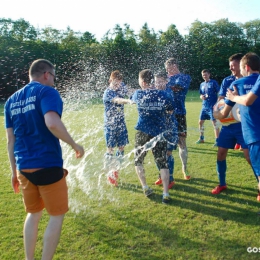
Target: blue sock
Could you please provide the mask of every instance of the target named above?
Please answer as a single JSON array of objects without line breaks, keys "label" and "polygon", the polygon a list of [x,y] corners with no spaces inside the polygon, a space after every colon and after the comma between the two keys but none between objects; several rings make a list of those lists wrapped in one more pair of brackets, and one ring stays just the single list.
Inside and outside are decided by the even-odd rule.
[{"label": "blue sock", "polygon": [[167,157],[167,162],[169,170],[170,176],[170,182],[174,181],[173,175],[174,171],[174,159],[172,155],[168,156]]},{"label": "blue sock", "polygon": [[200,136],[200,140],[204,140],[204,136]]},{"label": "blue sock", "polygon": [[216,166],[217,171],[220,184],[220,186],[222,186],[226,185],[226,168],[227,170],[226,160],[220,161],[217,160],[217,168]]}]

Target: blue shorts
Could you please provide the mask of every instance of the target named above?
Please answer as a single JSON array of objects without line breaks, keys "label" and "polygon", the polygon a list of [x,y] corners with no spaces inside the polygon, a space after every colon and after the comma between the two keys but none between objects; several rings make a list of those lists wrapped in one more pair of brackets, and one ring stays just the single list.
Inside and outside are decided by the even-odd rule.
[{"label": "blue shorts", "polygon": [[216,120],[213,116],[213,108],[202,108],[200,114],[199,119],[202,120]]},{"label": "blue shorts", "polygon": [[236,143],[240,144],[243,149],[248,149],[248,146],[245,144],[242,132],[241,123],[236,123],[228,126],[222,126],[219,136],[217,140],[217,145],[218,147],[222,147],[228,149],[233,149]]},{"label": "blue shorts", "polygon": [[255,174],[255,175],[260,176],[260,162],[259,158],[260,150],[260,141],[253,143],[248,145],[250,159],[251,161],[251,165],[253,170]]},{"label": "blue shorts", "polygon": [[104,131],[105,133],[106,146],[109,147],[113,147],[111,148],[117,147],[124,146],[129,143],[128,137],[128,133],[125,122],[120,124],[115,127],[105,127]]}]

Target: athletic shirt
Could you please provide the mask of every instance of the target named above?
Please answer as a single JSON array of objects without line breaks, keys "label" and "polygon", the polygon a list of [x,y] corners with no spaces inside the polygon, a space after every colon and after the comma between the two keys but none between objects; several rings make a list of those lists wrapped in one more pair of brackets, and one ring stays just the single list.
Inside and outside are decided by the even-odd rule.
[{"label": "athletic shirt", "polygon": [[59,139],[57,138],[50,132],[45,123],[44,116],[47,112],[52,111],[58,113],[60,117],[62,116],[63,103],[57,90],[52,87],[42,85],[38,82],[32,81],[24,87],[13,94],[7,101],[4,108],[5,118],[5,128],[13,128],[15,138],[14,153],[17,169],[47,168],[56,166],[61,168],[63,164],[62,155]]},{"label": "athletic shirt", "polygon": [[152,136],[156,136],[161,133],[167,130],[166,119],[166,110],[173,110],[173,103],[172,99],[166,92],[162,90],[152,89],[148,89],[144,90],[136,90],[131,98],[137,105],[138,113],[138,120],[135,129],[143,132]]},{"label": "athletic shirt", "polygon": [[224,96],[225,98],[227,90],[231,84],[232,82],[236,80],[235,76],[231,75],[232,76],[229,76],[223,79],[222,83],[220,87],[220,90],[218,95],[220,96]]},{"label": "athletic shirt", "polygon": [[188,91],[190,85],[191,79],[189,75],[185,74],[177,74],[169,77],[169,81],[166,86],[168,88],[175,86],[181,87],[181,89],[179,91],[173,92],[174,108],[174,113],[178,115],[184,115],[186,114],[185,101],[186,95]]},{"label": "athletic shirt", "polygon": [[[249,106],[239,105],[241,120],[243,136],[246,144],[251,144],[260,141],[260,101],[258,97],[253,104]],[[237,88],[239,96],[244,95],[251,91],[255,94],[258,93],[259,96],[259,90],[257,90],[260,84],[260,80],[258,80],[258,83],[256,84],[257,79],[259,79],[259,74],[254,73],[249,76],[241,78],[233,82],[229,89],[233,90],[233,85]],[[229,100],[225,100],[226,104],[233,107],[236,103]],[[255,84],[257,87],[253,88]]]},{"label": "athletic shirt", "polygon": [[203,99],[202,105],[204,108],[209,109],[213,108],[213,107],[217,101],[217,95],[219,91],[220,88],[216,80],[211,79],[207,82],[205,82],[205,81],[200,84],[200,88],[199,93],[202,95],[206,95],[206,99],[204,101]]},{"label": "athletic shirt", "polygon": [[120,125],[125,123],[124,114],[124,105],[122,104],[118,104],[111,101],[115,98],[120,98],[122,97],[120,91],[119,92],[114,90],[109,87],[108,87],[105,91],[103,95],[103,102],[105,111],[104,113],[104,117],[105,127],[116,127],[120,127]]},{"label": "athletic shirt", "polygon": [[[220,85],[220,90],[218,95],[220,96],[224,96],[225,98],[227,90],[230,86],[236,79],[235,76],[231,75],[232,76],[229,76],[223,79],[221,86]],[[236,123],[225,126],[223,124],[222,127],[223,129],[228,128],[230,131],[234,129],[234,130],[239,128],[240,130],[241,128],[241,123],[239,122],[240,123]]]}]

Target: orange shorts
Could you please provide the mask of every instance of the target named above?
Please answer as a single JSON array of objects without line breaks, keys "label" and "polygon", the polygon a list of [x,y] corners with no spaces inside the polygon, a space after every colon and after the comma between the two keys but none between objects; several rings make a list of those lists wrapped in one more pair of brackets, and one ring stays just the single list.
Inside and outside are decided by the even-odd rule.
[{"label": "orange shorts", "polygon": [[35,213],[40,211],[45,208],[50,215],[55,216],[65,214],[68,210],[68,190],[65,177],[67,177],[65,173],[62,179],[52,184],[46,185],[39,185],[37,186],[32,183],[24,176],[17,170],[17,177],[19,181],[20,185],[20,190],[22,191],[24,204],[26,212],[31,213]]}]

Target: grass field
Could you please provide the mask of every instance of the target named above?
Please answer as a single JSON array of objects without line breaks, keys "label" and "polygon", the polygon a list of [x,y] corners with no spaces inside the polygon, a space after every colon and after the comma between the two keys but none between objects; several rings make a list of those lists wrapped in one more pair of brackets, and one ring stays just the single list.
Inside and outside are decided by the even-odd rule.
[{"label": "grass field", "polygon": [[[257,189],[257,183],[249,166],[243,157],[243,152],[230,150],[227,159],[228,168],[227,173],[228,190],[216,196],[211,194],[211,190],[218,184],[216,169],[216,153],[217,149],[212,147],[214,140],[212,125],[208,120],[205,124],[205,134],[206,142],[202,144],[194,144],[199,137],[198,124],[198,118],[201,107],[201,103],[196,92],[189,92],[186,104],[187,112],[188,134],[187,140],[189,155],[188,168],[192,178],[189,182],[182,179],[181,166],[178,151],[174,151],[175,163],[175,174],[176,184],[170,192],[172,199],[171,205],[162,205],[161,200],[162,188],[153,185],[158,173],[149,151],[145,162],[145,166],[148,184],[154,189],[155,195],[148,199],[143,195],[133,164],[134,127],[137,117],[136,106],[125,106],[130,143],[126,148],[127,155],[120,173],[119,187],[115,188],[107,184],[106,177],[103,167],[102,158],[105,151],[105,144],[103,136],[103,107],[101,103],[74,105],[66,106],[63,118],[65,124],[76,140],[83,144],[86,150],[85,156],[80,160],[75,160],[73,152],[66,145],[62,144],[64,156],[64,167],[69,170],[68,180],[70,199],[70,210],[65,218],[61,238],[54,259],[66,260],[91,259],[95,260],[102,259],[110,260],[119,259],[163,260],[174,259],[259,259],[260,253],[247,252],[248,247],[260,248],[259,235],[260,214],[258,215],[260,204],[256,201]],[[0,145],[1,194],[0,207],[0,260],[24,259],[23,244],[23,223],[26,215],[23,207],[21,194],[13,194],[10,183],[10,170],[7,156],[5,132],[3,125],[3,106],[1,106],[0,122],[1,126],[0,131],[1,140]],[[37,244],[35,259],[40,260],[42,247],[41,240],[49,217],[45,213],[39,227],[39,240]]]}]

